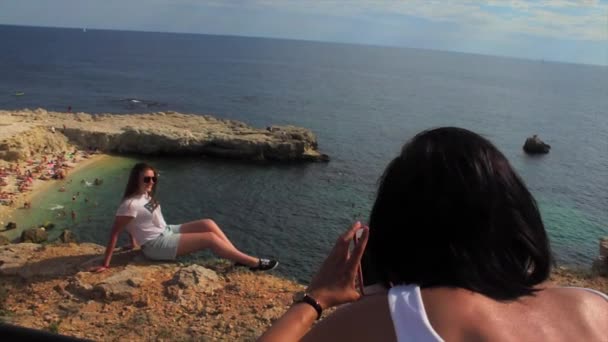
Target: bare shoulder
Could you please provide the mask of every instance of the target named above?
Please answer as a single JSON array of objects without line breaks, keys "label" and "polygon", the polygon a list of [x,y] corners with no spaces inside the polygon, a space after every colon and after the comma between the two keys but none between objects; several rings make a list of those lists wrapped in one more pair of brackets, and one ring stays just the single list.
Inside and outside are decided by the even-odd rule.
[{"label": "bare shoulder", "polygon": [[311,330],[302,341],[335,341],[340,340],[357,342],[358,341],[396,341],[393,325],[388,304],[387,293],[368,296],[365,296],[356,302],[344,305],[340,307],[333,313],[314,326]]},{"label": "bare shoulder", "polygon": [[571,288],[558,287],[554,288],[548,288],[543,291],[561,306],[580,317],[582,319],[597,323],[602,323],[603,326],[608,326],[608,299],[598,293],[580,288]]},{"label": "bare shoulder", "polygon": [[484,295],[461,289],[436,288],[422,290],[422,297],[429,321],[438,334],[447,340],[570,340],[597,340],[603,336],[602,327],[608,326],[608,302],[600,296],[589,291],[564,288],[546,288],[531,296],[525,296],[513,301],[497,301]]},{"label": "bare shoulder", "polygon": [[481,327],[487,327],[489,322],[486,321],[488,316],[484,309],[489,301],[487,297],[467,290],[456,288],[430,288],[421,290],[422,299],[428,320],[435,331],[445,340],[452,340],[456,341],[465,340],[481,340],[477,337],[482,334],[477,330]]},{"label": "bare shoulder", "polygon": [[544,309],[544,313],[553,318],[554,327],[562,335],[570,334],[580,340],[593,341],[606,339],[605,330],[608,325],[608,300],[596,293],[580,288],[564,288],[556,287],[554,288],[547,288],[540,292],[537,300],[540,304],[539,306]]},{"label": "bare shoulder", "polygon": [[[462,289],[450,288],[432,288],[421,290],[422,298],[427,317],[432,327],[444,340],[463,341],[530,340],[553,340],[558,341],[581,340],[595,341],[605,337],[604,327],[608,326],[608,301],[596,294],[586,290],[562,288],[546,288],[538,292],[533,296],[525,296],[513,301],[497,301],[481,294]],[[397,341],[386,294],[365,297],[354,303],[341,307],[314,327],[303,341],[367,341],[371,340]]]}]

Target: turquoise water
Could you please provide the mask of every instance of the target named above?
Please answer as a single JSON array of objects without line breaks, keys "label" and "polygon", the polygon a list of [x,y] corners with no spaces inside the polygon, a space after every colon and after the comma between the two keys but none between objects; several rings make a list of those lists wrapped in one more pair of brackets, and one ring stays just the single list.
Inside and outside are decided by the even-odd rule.
[{"label": "turquoise water", "polygon": [[[32,197],[32,210],[20,209],[16,210],[11,219],[18,223],[18,231],[10,231],[3,233],[13,239],[18,237],[22,229],[40,226],[47,222],[55,223],[55,228],[48,231],[50,240],[56,239],[63,229],[69,229],[75,232],[82,241],[95,241],[103,244],[101,236],[92,236],[87,234],[87,230],[99,231],[91,227],[101,227],[106,225],[108,233],[111,228],[111,216],[113,205],[112,198],[119,202],[121,194],[118,189],[126,184],[122,179],[133,164],[133,160],[129,158],[114,157],[96,161],[75,172],[69,174],[65,181],[55,181],[42,193]],[[82,180],[92,183],[96,177],[104,180],[101,186],[81,184]],[[72,209],[76,214],[76,219],[72,221],[71,214]],[[61,187],[65,187],[65,192],[59,191]]]},{"label": "turquoise water", "polygon": [[[0,108],[42,107],[63,112],[70,105],[74,111],[128,113],[174,110],[240,120],[260,128],[275,124],[290,124],[308,127],[318,135],[320,150],[333,158],[329,164],[256,164],[198,158],[149,160],[161,170],[160,199],[167,222],[178,223],[205,217],[214,218],[239,247],[249,253],[279,258],[282,264],[276,272],[306,281],[328,251],[339,232],[356,219],[366,220],[374,198],[376,181],[391,158],[398,153],[402,144],[421,130],[439,126],[453,125],[468,128],[487,137],[506,155],[538,200],[558,263],[588,266],[598,253],[597,239],[608,234],[608,72],[607,68],[420,50],[237,37],[104,31],[92,31],[85,36],[76,30],[0,26],[0,41],[5,43],[0,59],[0,95]],[[72,227],[82,240],[105,243],[132,161],[128,158],[120,158],[75,176],[66,193],[51,190],[38,204],[46,208],[59,204],[77,211],[77,220],[60,219],[58,226]],[[525,155],[521,148],[526,137],[536,133],[553,147],[549,155],[534,157]],[[32,210],[20,225],[36,224],[49,218]],[[104,178],[103,186],[87,188],[80,185],[80,179]],[[25,92],[26,96],[10,96],[16,89]],[[81,194],[72,205],[71,196],[79,190]]]},{"label": "turquoise water", "polygon": [[557,259],[563,264],[571,264],[585,267],[590,265],[592,259],[596,258],[599,254],[599,246],[598,237],[606,236],[607,232],[606,227],[608,221],[601,219],[597,216],[590,215],[576,208],[574,203],[567,207],[567,202],[558,203],[551,201],[540,200],[540,207],[544,222],[549,232],[550,236]]},{"label": "turquoise water", "polygon": [[[213,160],[175,159],[148,159],[160,172],[159,196],[167,223],[180,223],[207,217],[215,219],[239,248],[254,255],[267,255],[278,257],[286,265],[277,272],[306,282],[313,265],[322,259],[341,230],[355,220],[365,221],[373,200],[373,190],[364,197],[339,182],[327,181],[322,194],[315,194],[319,189],[312,188],[318,179],[306,179],[306,167],[325,167],[321,164],[289,166],[254,164]],[[64,182],[57,181],[43,194],[33,200],[33,210],[17,210],[13,218],[21,228],[37,226],[50,220],[58,226],[50,232],[50,239],[56,238],[63,228],[72,229],[81,241],[90,241],[105,245],[108,239],[114,214],[127,181],[128,171],[139,158],[114,156],[94,163],[74,173]],[[554,251],[560,264],[586,266],[597,253],[597,237],[607,234],[601,221],[595,217],[575,208],[575,204],[568,205],[539,197],[539,202],[544,221],[550,235]],[[83,179],[91,182],[96,178],[104,179],[101,186],[87,186],[80,183]],[[272,185],[278,183],[276,177],[282,178],[281,183],[292,183],[291,189],[282,189]],[[69,214],[64,218],[57,218],[58,211],[50,208],[62,206]],[[202,252],[183,260],[213,257],[210,253]],[[325,211],[318,211],[317,200],[321,200]],[[71,209],[76,211],[78,217],[73,221],[70,216]],[[238,213],[225,209],[239,206]],[[10,232],[9,238],[18,237],[18,232]],[[118,244],[126,244],[124,233]],[[62,185],[66,187],[65,193],[57,191]],[[211,187],[215,198],[206,193]],[[294,227],[293,220],[304,224]],[[201,173],[188,172],[197,168]]]}]

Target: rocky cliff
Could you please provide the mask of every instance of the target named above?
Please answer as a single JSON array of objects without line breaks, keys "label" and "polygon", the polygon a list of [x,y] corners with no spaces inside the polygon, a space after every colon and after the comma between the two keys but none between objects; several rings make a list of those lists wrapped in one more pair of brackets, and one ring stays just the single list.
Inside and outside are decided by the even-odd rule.
[{"label": "rocky cliff", "polygon": [[151,155],[204,155],[218,157],[249,160],[288,161],[329,161],[329,156],[319,153],[316,136],[309,129],[292,126],[271,126],[264,129],[255,128],[238,121],[218,119],[208,115],[196,115],[171,112],[162,112],[147,114],[115,115],[111,114],[61,113],[38,110],[0,111],[0,158],[8,161],[23,160],[34,154],[43,153],[43,149],[65,150],[69,144],[84,150],[92,148],[107,153],[131,153]]},{"label": "rocky cliff", "polygon": [[[286,311],[296,294],[304,290],[303,285],[265,273],[253,273],[224,261],[210,261],[199,264],[185,264],[173,262],[154,262],[144,259],[138,250],[115,252],[110,270],[100,273],[90,273],[85,270],[102,262],[104,247],[88,243],[77,244],[69,243],[47,244],[20,243],[0,246],[0,320],[12,324],[95,340],[140,340],[253,341],[276,319]],[[564,286],[584,286],[608,293],[608,278],[589,273],[557,268],[551,275],[551,282]]]},{"label": "rocky cliff", "polygon": [[223,261],[210,261],[203,265],[193,264],[151,262],[143,258],[139,251],[116,252],[110,269],[101,273],[92,273],[85,271],[91,266],[101,263],[104,247],[90,243],[41,245],[29,243],[0,246],[0,320],[17,325],[95,340],[217,340],[222,341],[253,340],[287,309],[296,293],[304,290],[304,286],[266,273],[255,273]]}]

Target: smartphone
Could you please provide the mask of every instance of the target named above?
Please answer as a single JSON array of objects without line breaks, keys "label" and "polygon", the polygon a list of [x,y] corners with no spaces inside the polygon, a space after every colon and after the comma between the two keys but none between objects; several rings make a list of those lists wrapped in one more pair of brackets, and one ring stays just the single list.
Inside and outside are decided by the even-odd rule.
[{"label": "smartphone", "polygon": [[[364,251],[362,259],[358,267],[357,274],[357,283],[356,285],[361,295],[367,295],[384,292],[390,287],[381,281],[374,269],[368,250]],[[357,245],[364,229],[359,229],[353,238],[355,246]]]},{"label": "smartphone", "polygon": [[[365,293],[362,269],[361,263],[360,262],[357,268],[357,280],[356,285],[361,295],[365,295]],[[353,238],[354,246],[358,246],[357,245],[360,239],[363,232],[363,229],[359,229],[355,234]]]}]

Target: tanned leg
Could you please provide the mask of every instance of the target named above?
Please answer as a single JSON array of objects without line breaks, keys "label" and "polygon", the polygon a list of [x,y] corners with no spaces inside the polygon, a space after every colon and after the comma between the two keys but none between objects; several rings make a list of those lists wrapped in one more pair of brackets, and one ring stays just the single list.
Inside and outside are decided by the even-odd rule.
[{"label": "tanned leg", "polygon": [[258,258],[245,254],[237,249],[213,232],[206,232],[204,233],[194,233],[180,234],[180,238],[177,250],[177,256],[181,256],[187,254],[206,249],[210,249],[215,254],[220,257],[252,267],[257,266],[259,262]]}]

